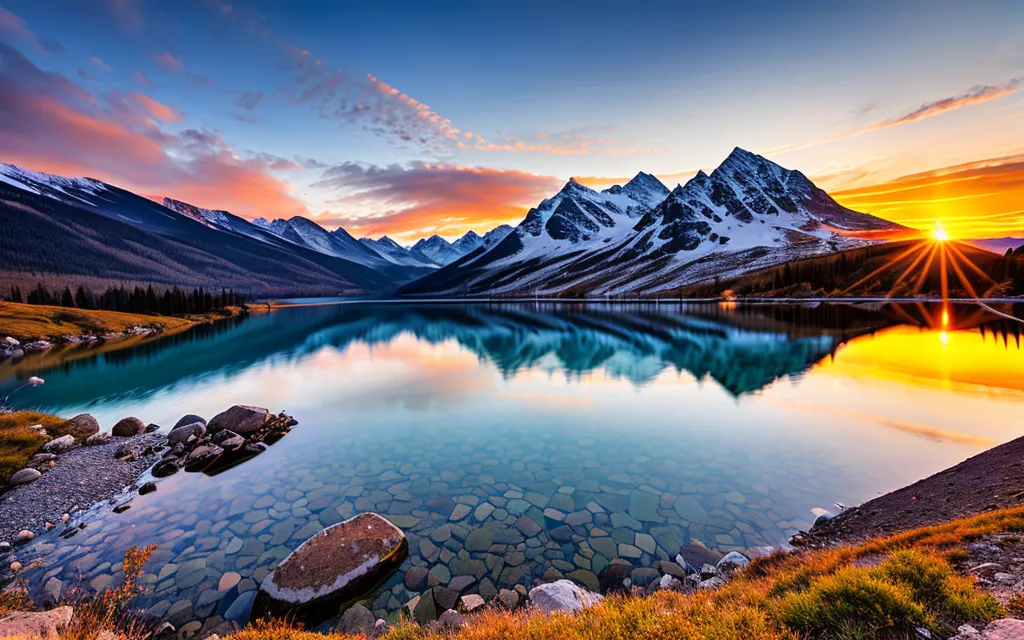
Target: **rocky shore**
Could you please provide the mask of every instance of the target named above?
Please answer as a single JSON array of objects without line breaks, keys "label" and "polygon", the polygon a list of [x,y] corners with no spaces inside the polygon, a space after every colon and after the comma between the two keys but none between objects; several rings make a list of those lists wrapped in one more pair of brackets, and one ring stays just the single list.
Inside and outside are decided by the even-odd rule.
[{"label": "rocky shore", "polygon": [[161,331],[159,327],[132,326],[124,331],[93,334],[89,333],[80,335],[69,334],[48,339],[44,339],[22,342],[9,336],[0,341],[0,360],[9,359],[19,359],[29,354],[47,351],[57,346],[69,346],[99,344],[110,342],[130,337],[146,336],[155,334]]},{"label": "rocky shore", "polygon": [[[229,634],[253,620],[269,617],[303,621],[308,628],[378,637],[404,618],[436,632],[454,632],[482,611],[579,612],[613,594],[644,598],[663,592],[686,594],[723,589],[756,558],[855,541],[1023,503],[1024,479],[1020,462],[1024,437],[980,455],[935,476],[837,515],[822,513],[812,530],[794,536],[795,551],[760,547],[722,554],[702,545],[659,539],[618,526],[610,536],[592,527],[587,537],[578,539],[569,516],[545,500],[542,525],[527,513],[512,515],[512,502],[542,496],[518,496],[512,487],[505,505],[459,500],[442,506],[447,522],[422,535],[419,515],[381,515],[362,509],[326,524],[310,521],[311,509],[332,504],[333,494],[321,483],[299,483],[251,503],[235,498],[215,507],[217,515],[184,517],[160,509],[160,517],[175,526],[159,528],[152,568],[141,580],[153,598],[145,608],[145,616],[182,640]],[[32,575],[41,582],[33,593],[41,604],[61,603],[75,575],[96,594],[121,579],[111,561],[104,561],[103,546],[125,539],[110,522],[78,520],[75,509],[99,500],[114,515],[132,509],[135,498],[159,490],[160,479],[180,472],[216,475],[264,451],[297,424],[292,418],[256,407],[235,406],[207,420],[186,414],[168,432],[130,417],[120,421],[105,434],[88,414],[72,418],[64,430],[76,434],[49,441],[11,489],[0,497],[0,529],[15,545],[0,547],[2,564],[20,575],[24,564],[41,563]],[[958,571],[970,576],[1009,610],[1024,600],[1024,547],[1019,534],[995,533],[972,541],[958,558]],[[51,527],[63,539],[84,533],[81,550],[69,546],[51,555],[22,557],[27,530],[36,534]],[[552,564],[542,575],[521,570],[531,549],[561,554],[564,546],[580,557],[563,571]],[[997,639],[1014,621],[959,628],[959,638]],[[661,558],[639,567],[631,551],[658,550]],[[510,529],[485,525],[498,510],[509,513]],[[596,504],[589,517],[624,523],[624,514],[604,514]],[[628,510],[645,518],[643,500],[633,498]],[[599,567],[589,561],[602,552],[613,558]],[[551,537],[566,535],[565,541],[540,542],[542,529]],[[413,539],[419,554],[417,562],[408,562]],[[400,496],[409,483],[397,483],[391,495]],[[673,544],[674,556],[664,557],[665,544]]]}]

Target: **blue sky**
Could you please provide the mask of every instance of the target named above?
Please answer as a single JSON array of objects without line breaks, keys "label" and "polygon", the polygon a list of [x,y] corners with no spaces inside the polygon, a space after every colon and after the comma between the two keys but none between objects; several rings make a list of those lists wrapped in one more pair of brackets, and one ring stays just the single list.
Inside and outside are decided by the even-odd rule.
[{"label": "blue sky", "polygon": [[[713,168],[736,145],[758,152],[790,168],[799,168],[829,189],[861,189],[911,174],[1024,153],[1024,113],[1019,89],[1024,72],[1024,4],[1017,2],[950,2],[482,3],[357,3],[99,0],[71,2],[0,3],[0,40],[5,46],[6,84],[21,92],[6,126],[31,118],[37,144],[23,131],[0,132],[0,159],[44,170],[78,171],[157,196],[170,195],[251,216],[309,215],[329,227],[343,224],[358,234],[391,234],[408,241],[437,231],[448,236],[521,218],[527,208],[573,175],[595,184],[610,184],[645,170],[674,185],[700,168]],[[81,122],[62,112],[57,123],[47,123],[44,98],[102,124],[128,131],[87,137]]]}]

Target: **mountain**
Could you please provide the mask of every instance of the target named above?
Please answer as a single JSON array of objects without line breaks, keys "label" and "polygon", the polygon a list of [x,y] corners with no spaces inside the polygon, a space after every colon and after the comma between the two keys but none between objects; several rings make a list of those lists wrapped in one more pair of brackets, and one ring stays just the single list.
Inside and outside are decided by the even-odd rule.
[{"label": "mountain", "polygon": [[362,244],[341,227],[333,231],[328,231],[313,221],[300,216],[296,216],[287,220],[277,219],[269,222],[263,218],[253,219],[252,224],[296,244],[324,254],[342,258],[368,266],[378,268],[394,264],[369,247]]},{"label": "mountain", "polygon": [[388,236],[384,236],[377,240],[364,237],[358,241],[386,259],[395,264],[416,267],[425,267],[433,270],[439,266],[435,263],[418,258],[412,255],[408,249],[400,245]]},{"label": "mountain", "polygon": [[436,235],[420,240],[412,246],[408,253],[420,261],[439,266],[448,265],[481,248],[489,248],[498,243],[513,231],[512,227],[505,225],[501,225],[486,233],[483,237],[471,230],[458,239],[451,243],[441,237]]},{"label": "mountain", "polygon": [[556,194],[529,211],[522,222],[499,243],[401,288],[401,294],[495,294],[602,295],[664,292],[712,278],[734,276],[745,271],[803,257],[869,244],[864,232],[886,232],[902,229],[899,225],[842,207],[798,171],[789,170],[738,147],[709,175],[699,171],[692,179],[669,192],[655,177],[641,172],[625,185],[598,191],[571,180]]},{"label": "mountain", "polygon": [[166,286],[229,288],[250,296],[387,293],[412,276],[332,256],[295,244],[227,212],[202,209],[173,200],[172,209],[120,188],[91,178],[71,178],[30,171],[8,164],[0,164],[0,285],[20,284],[25,290],[44,280],[49,286],[84,284],[94,288],[133,283],[149,283]]}]

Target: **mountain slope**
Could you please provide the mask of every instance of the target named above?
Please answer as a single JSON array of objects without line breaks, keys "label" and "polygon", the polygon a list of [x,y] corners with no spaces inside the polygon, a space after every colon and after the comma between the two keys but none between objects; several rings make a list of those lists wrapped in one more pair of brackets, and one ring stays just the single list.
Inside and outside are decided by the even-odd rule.
[{"label": "mountain slope", "polygon": [[886,232],[903,228],[896,224],[842,207],[799,172],[787,170],[757,155],[737,148],[710,176],[702,172],[670,192],[652,176],[641,172],[626,185],[599,192],[570,180],[558,193],[531,209],[516,229],[492,248],[472,255],[400,289],[402,294],[493,294],[598,295],[664,291],[710,278],[724,277],[793,259],[868,244],[867,240],[851,236],[865,231]]},{"label": "mountain slope", "polygon": [[97,287],[126,283],[150,283],[174,286],[219,288],[228,287],[249,295],[386,293],[399,283],[392,276],[355,263],[297,246],[224,211],[208,216],[193,211],[185,215],[118,187],[87,178],[70,178],[26,171],[12,165],[0,165],[0,279],[9,284],[17,282],[30,289],[38,280],[63,284],[82,283]]}]

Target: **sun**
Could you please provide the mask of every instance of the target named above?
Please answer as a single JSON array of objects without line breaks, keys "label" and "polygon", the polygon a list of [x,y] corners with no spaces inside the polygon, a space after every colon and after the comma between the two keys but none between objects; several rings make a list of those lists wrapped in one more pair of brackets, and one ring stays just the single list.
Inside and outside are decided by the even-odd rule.
[{"label": "sun", "polygon": [[932,231],[932,238],[934,241],[942,243],[950,240],[949,234],[944,228],[940,222],[936,222],[935,226]]}]

